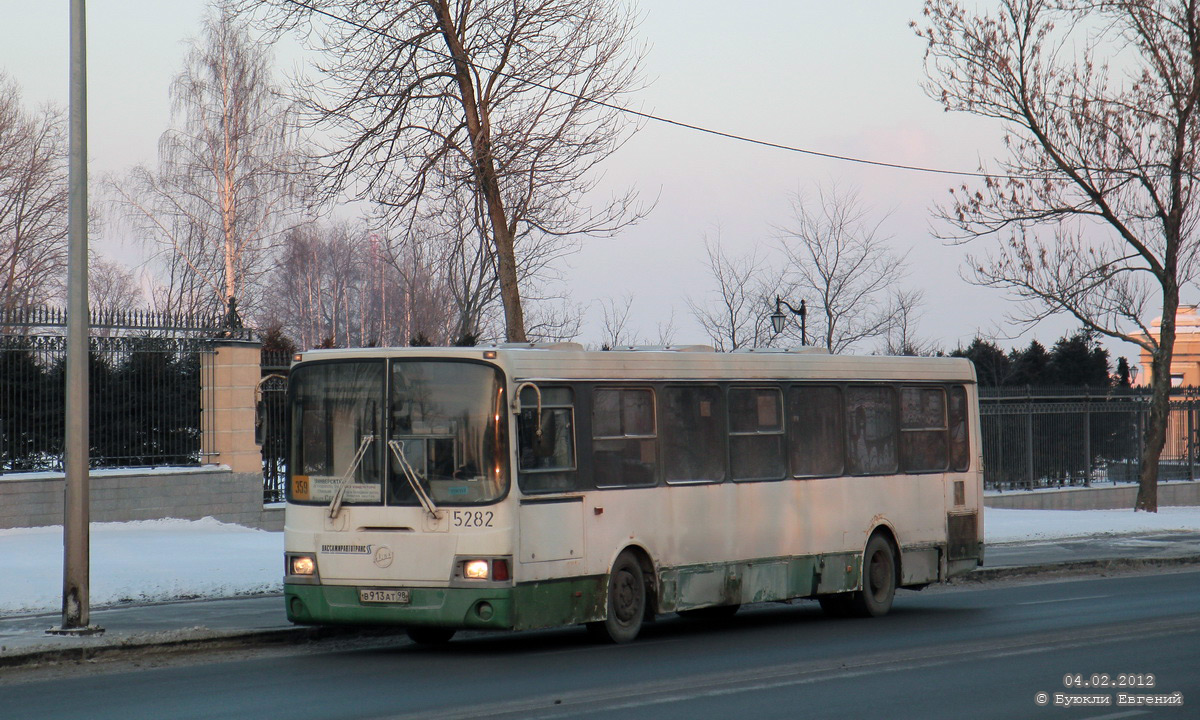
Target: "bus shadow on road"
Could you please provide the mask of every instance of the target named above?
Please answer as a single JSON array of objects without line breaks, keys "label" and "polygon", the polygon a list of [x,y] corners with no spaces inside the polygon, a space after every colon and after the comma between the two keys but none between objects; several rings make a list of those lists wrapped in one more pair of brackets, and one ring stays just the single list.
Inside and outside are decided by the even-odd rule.
[{"label": "bus shadow on road", "polygon": [[933,626],[947,627],[971,624],[981,611],[977,608],[941,607],[895,605],[887,616],[879,618],[840,618],[826,615],[815,601],[800,600],[792,603],[765,603],[745,607],[733,617],[719,620],[686,618],[669,612],[644,625],[636,641],[627,645],[616,645],[598,641],[582,626],[500,633],[474,632],[459,633],[450,643],[438,645],[420,645],[405,643],[363,651],[368,653],[398,654],[421,653],[436,656],[511,656],[579,651],[593,652],[605,649],[622,650],[699,639],[724,643],[757,642],[765,635],[776,636],[781,634],[797,642],[808,643],[909,634]]}]

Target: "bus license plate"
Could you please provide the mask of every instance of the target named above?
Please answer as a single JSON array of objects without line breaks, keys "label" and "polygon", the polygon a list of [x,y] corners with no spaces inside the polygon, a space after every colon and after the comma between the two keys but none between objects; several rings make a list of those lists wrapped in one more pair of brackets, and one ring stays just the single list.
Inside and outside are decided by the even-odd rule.
[{"label": "bus license plate", "polygon": [[360,588],[359,591],[360,602],[367,603],[379,603],[408,604],[410,601],[410,590],[406,589],[382,589]]}]

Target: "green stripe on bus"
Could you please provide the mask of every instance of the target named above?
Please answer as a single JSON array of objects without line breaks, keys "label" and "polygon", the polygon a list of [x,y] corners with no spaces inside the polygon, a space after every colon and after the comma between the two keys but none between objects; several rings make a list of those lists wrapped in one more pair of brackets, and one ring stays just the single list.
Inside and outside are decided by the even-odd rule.
[{"label": "green stripe on bus", "polygon": [[285,605],[290,622],[301,624],[328,625],[348,624],[353,625],[438,626],[484,629],[512,629],[512,588],[410,588],[410,602],[403,604],[360,602],[357,586],[307,585],[285,584]]}]

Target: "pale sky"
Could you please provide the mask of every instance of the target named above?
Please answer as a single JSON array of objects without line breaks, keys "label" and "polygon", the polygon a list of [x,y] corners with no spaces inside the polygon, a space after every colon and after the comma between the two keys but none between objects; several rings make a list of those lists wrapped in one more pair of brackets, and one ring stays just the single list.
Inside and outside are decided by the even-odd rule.
[{"label": "pale sky", "polygon": [[[923,44],[908,26],[921,15],[921,0],[767,0],[743,5],[713,0],[641,0],[641,39],[650,47],[644,65],[648,86],[635,100],[641,110],[685,122],[792,146],[895,163],[971,171],[1000,152],[1000,125],[967,115],[946,113],[921,90]],[[918,333],[949,350],[981,333],[1006,349],[1036,338],[1048,346],[1077,325],[1069,319],[1052,320],[1023,335],[1005,321],[1010,304],[1003,292],[971,286],[959,277],[966,249],[946,246],[931,235],[931,205],[962,179],[854,165],[755,146],[649,122],[631,141],[605,163],[602,192],[635,186],[646,200],[659,199],[649,218],[613,239],[589,240],[563,271],[574,302],[592,305],[580,341],[600,341],[600,300],[633,294],[632,327],[649,343],[674,310],[677,344],[707,343],[683,300],[715,289],[706,267],[703,237],[719,230],[726,251],[733,254],[774,246],[774,226],[789,223],[789,194],[821,182],[859,188],[860,199],[879,217],[890,213],[882,228],[899,252],[911,248],[908,287],[923,289],[926,296]],[[88,3],[89,147],[91,177],[155,161],[157,140],[169,119],[168,85],[182,65],[186,39],[195,35],[206,4],[201,0],[94,0]],[[4,22],[0,27],[0,69],[21,84],[27,102],[67,104],[68,3],[2,1]],[[101,253],[120,259],[137,252],[120,238],[104,238]],[[283,48],[275,54],[282,75],[300,56]],[[1109,345],[1114,367],[1117,355],[1137,356],[1134,346]]]}]

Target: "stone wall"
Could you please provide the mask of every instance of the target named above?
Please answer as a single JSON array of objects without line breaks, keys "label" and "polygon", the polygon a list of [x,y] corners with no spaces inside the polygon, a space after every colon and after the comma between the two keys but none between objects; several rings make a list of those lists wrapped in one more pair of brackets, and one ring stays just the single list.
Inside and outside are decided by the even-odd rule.
[{"label": "stone wall", "polygon": [[[197,519],[210,516],[222,521],[253,527],[276,524],[272,513],[263,511],[262,473],[235,473],[221,466],[148,471],[130,470],[97,470],[92,472],[90,515],[91,522],[115,522],[166,518]],[[63,524],[64,479],[61,473],[0,475],[0,528],[58,525]]]},{"label": "stone wall", "polygon": [[[1009,509],[1074,510],[1109,509],[1127,509],[1133,507],[1137,492],[1137,484],[1122,484],[1122,485],[1085,488],[1070,488],[1059,490],[1013,491],[1000,494],[989,494],[985,496],[985,507]],[[1158,503],[1160,507],[1173,506],[1200,506],[1200,482],[1187,481],[1162,483],[1158,487]]]}]

